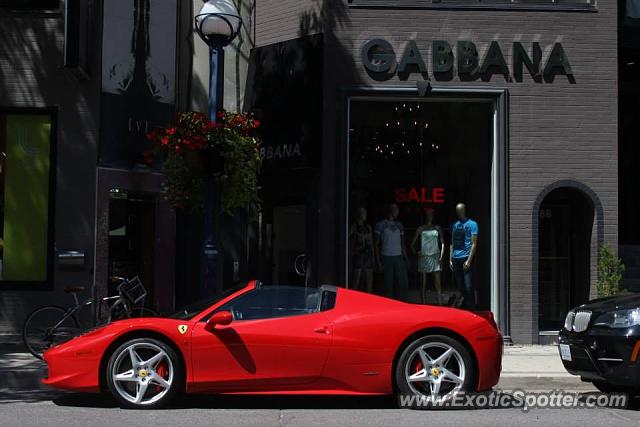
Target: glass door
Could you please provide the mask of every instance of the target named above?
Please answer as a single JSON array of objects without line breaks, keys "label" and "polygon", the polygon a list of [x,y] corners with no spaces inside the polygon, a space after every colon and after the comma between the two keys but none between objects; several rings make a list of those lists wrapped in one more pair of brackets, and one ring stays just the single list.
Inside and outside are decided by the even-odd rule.
[{"label": "glass door", "polygon": [[540,235],[539,258],[539,327],[540,331],[551,330],[557,330],[562,323],[567,312],[570,308],[571,268],[571,210],[568,204],[556,205],[542,204],[539,214],[539,231]]},{"label": "glass door", "polygon": [[[110,194],[109,207],[109,253],[108,266],[109,276],[117,276],[128,278],[139,276],[148,293],[146,300],[148,304],[153,301],[154,267],[156,196],[147,194],[128,192],[117,189],[112,189]],[[116,289],[108,289],[111,295],[115,294]]]}]

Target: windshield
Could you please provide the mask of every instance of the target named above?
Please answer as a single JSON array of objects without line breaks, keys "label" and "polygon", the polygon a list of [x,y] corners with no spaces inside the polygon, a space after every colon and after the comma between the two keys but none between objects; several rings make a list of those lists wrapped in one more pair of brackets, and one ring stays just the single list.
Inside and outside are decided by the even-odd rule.
[{"label": "windshield", "polygon": [[183,308],[168,317],[172,318],[187,320],[192,318],[212,305],[247,286],[248,282],[242,282],[222,292],[222,293],[209,298],[198,301]]}]

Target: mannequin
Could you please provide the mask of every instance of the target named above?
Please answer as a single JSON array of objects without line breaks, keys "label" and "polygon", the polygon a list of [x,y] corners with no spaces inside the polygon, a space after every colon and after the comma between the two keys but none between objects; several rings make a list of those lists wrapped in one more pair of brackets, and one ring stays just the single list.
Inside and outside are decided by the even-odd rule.
[{"label": "mannequin", "polygon": [[[397,220],[399,213],[399,207],[393,203],[387,207],[387,217],[376,224],[375,229],[375,250],[377,263],[379,268],[381,267],[384,273],[384,294],[389,297],[393,297],[400,300],[406,300],[408,292],[408,281],[406,265],[406,258],[407,258],[403,225]],[[393,285],[395,280],[396,286]]]},{"label": "mannequin", "polygon": [[[427,303],[426,292],[427,294],[427,280],[431,275],[436,291],[438,304],[442,306],[442,291],[441,287],[442,265],[445,250],[444,237],[441,228],[434,223],[434,213],[433,209],[427,209],[425,216],[425,224],[421,225],[415,232],[411,245],[412,250],[418,257],[418,271],[421,277],[421,295],[423,304]],[[420,242],[418,250],[415,249],[415,243]]]},{"label": "mannequin", "polygon": [[373,231],[371,226],[366,222],[367,216],[367,210],[361,207],[358,211],[358,216],[356,220],[349,229],[349,238],[351,242],[353,253],[353,274],[352,283],[353,289],[359,290],[363,270],[364,271],[366,283],[366,292],[372,293],[373,289],[373,274],[374,260],[373,237]]},{"label": "mannequin", "polygon": [[454,274],[455,279],[458,286],[461,290],[462,298],[462,302],[461,307],[470,310],[475,310],[475,290],[473,284],[473,265],[477,249],[478,227],[477,223],[467,217],[466,207],[464,203],[459,203],[456,207],[456,215],[458,219],[452,226],[451,231],[452,237],[452,241],[450,249],[450,267]]}]

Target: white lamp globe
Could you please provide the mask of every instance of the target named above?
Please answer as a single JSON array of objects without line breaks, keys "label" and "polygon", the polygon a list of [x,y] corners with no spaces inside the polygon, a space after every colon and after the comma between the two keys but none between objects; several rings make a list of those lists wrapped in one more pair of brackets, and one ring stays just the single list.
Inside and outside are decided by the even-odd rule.
[{"label": "white lamp globe", "polygon": [[203,6],[200,12],[195,18],[196,26],[203,37],[211,38],[212,37],[225,37],[231,39],[238,33],[242,21],[239,12],[234,4],[231,0],[209,0]]}]

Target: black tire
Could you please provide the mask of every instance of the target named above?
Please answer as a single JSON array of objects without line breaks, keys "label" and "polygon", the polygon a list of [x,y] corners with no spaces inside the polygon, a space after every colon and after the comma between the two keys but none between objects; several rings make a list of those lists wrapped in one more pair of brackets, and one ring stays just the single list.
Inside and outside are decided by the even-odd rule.
[{"label": "black tire", "polygon": [[[171,346],[162,341],[152,338],[136,338],[128,341],[119,346],[111,353],[105,374],[106,383],[110,392],[122,407],[136,409],[155,409],[165,406],[184,390],[185,374],[184,369],[178,356]],[[130,348],[133,348],[138,361],[148,361],[161,352],[165,354],[156,364],[142,365],[134,365],[131,361]],[[124,374],[121,380],[115,380],[113,375]],[[165,371],[160,372],[161,363],[165,363]],[[168,386],[162,384],[159,379],[163,380]]]},{"label": "black tire", "polygon": [[610,393],[626,393],[632,395],[636,394],[637,390],[633,388],[629,387],[615,385],[607,382],[601,381],[593,381],[592,383],[600,392],[609,394]]},{"label": "black tire", "polygon": [[[438,397],[448,400],[456,393],[462,391],[473,391],[475,387],[475,366],[471,355],[464,345],[457,340],[445,335],[428,335],[417,339],[407,346],[401,354],[395,367],[395,379],[398,395],[398,401],[401,406],[417,409],[423,409],[441,407],[433,404],[432,395],[434,388],[431,383],[440,382]],[[422,368],[422,359],[419,349],[427,350],[430,365],[428,369]],[[442,356],[451,348],[450,357],[443,362],[438,362],[440,356]],[[408,377],[425,376],[425,381],[410,382]],[[418,399],[408,402],[401,401],[408,396],[417,396]],[[457,378],[454,383],[453,377]]]},{"label": "black tire", "polygon": [[[24,323],[22,333],[23,342],[30,353],[35,357],[42,360],[44,352],[52,346],[67,340],[75,336],[81,332],[77,319],[72,315],[64,318],[67,312],[64,308],[57,306],[44,306],[35,310],[27,316]],[[51,329],[59,323],[57,328]]]}]

